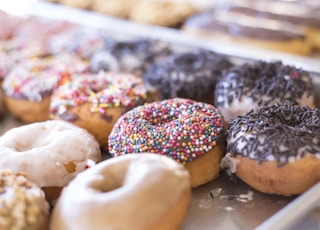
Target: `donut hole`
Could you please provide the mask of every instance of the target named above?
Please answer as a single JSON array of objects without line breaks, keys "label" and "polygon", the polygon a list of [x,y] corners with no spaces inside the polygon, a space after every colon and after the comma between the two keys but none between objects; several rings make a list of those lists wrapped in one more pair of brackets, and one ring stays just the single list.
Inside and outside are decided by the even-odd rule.
[{"label": "donut hole", "polygon": [[111,172],[109,173],[111,174],[103,175],[97,175],[97,178],[94,180],[89,184],[90,188],[100,193],[106,193],[111,192],[120,188],[123,186],[123,182],[124,178]]}]

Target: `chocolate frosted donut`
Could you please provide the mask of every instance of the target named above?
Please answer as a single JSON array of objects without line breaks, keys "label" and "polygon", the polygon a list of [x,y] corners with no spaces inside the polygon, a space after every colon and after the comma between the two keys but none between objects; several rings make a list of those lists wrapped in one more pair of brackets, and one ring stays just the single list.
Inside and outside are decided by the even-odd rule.
[{"label": "chocolate frosted donut", "polygon": [[[227,131],[227,149],[228,153],[222,161],[222,166],[230,168],[241,179],[256,189],[263,192],[285,195],[299,194],[305,191],[320,180],[320,171],[318,170],[320,166],[320,113],[318,109],[312,109],[305,107],[283,103],[261,108],[255,111],[251,111],[243,115],[238,117],[229,123],[229,127]],[[234,162],[231,165],[227,162]]]},{"label": "chocolate frosted donut", "polygon": [[215,86],[216,81],[221,75],[225,71],[232,66],[232,63],[225,57],[209,51],[204,51],[203,50],[196,52],[190,52],[170,55],[167,57],[154,64],[149,68],[144,76],[145,83],[159,89],[165,98],[181,97],[213,103],[212,92]]},{"label": "chocolate frosted donut", "polygon": [[215,90],[215,104],[224,117],[226,121],[228,121],[253,109],[257,109],[269,105],[285,101],[294,104],[306,105],[310,107],[314,107],[314,99],[312,79],[307,72],[289,65],[285,65],[281,62],[271,62],[257,61],[251,64],[247,63],[230,69],[217,83]]},{"label": "chocolate frosted donut", "polygon": [[112,71],[137,74],[137,75],[141,76],[149,65],[155,61],[171,53],[169,46],[163,42],[152,40],[147,40],[137,39],[139,40],[125,41],[110,41],[106,42],[106,48],[98,52],[91,58],[90,63],[90,69],[94,72],[98,72],[102,70],[108,71]]}]

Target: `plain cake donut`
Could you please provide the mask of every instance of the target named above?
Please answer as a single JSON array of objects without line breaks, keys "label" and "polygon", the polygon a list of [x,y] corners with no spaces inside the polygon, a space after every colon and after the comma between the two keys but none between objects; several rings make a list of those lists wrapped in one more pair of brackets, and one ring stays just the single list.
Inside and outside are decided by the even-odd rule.
[{"label": "plain cake donut", "polygon": [[296,105],[281,104],[277,104],[253,111],[253,110],[231,121],[227,133],[227,149],[228,153],[222,161],[222,166],[228,168],[238,176],[242,180],[254,188],[261,192],[288,196],[300,194],[307,190],[320,180],[320,150],[319,146],[320,140],[320,113],[318,109],[313,109]]},{"label": "plain cake donut", "polygon": [[49,206],[45,198],[44,192],[35,184],[29,181],[23,173],[17,172],[13,172],[9,170],[0,170],[0,190],[1,194],[0,199],[0,228],[5,230],[9,229],[22,230],[41,230],[48,229],[49,219]]},{"label": "plain cake donut", "polygon": [[66,185],[80,172],[100,161],[101,155],[99,145],[92,135],[83,129],[64,121],[49,121],[34,123],[17,127],[9,130],[0,137],[0,169],[9,169],[15,171],[23,172],[28,175],[28,179],[45,190],[48,200],[55,197],[62,187]]},{"label": "plain cake donut", "polygon": [[127,229],[137,230],[152,229],[181,229],[187,211],[191,200],[191,191],[189,175],[182,165],[167,157],[153,154],[143,153],[145,154],[123,156],[106,160],[78,175],[68,186],[64,188],[60,197],[53,211],[51,222],[51,230],[84,230],[91,229],[95,230],[110,229],[116,229],[120,230]]},{"label": "plain cake donut", "polygon": [[165,155],[185,165],[190,174],[192,187],[196,187],[215,179],[219,174],[220,169],[219,164],[225,150],[224,131],[224,122],[219,112],[213,105],[188,99],[176,98],[146,104],[135,108],[129,111],[119,118],[112,130],[109,136],[109,153],[114,156],[118,156],[132,153],[147,152]]},{"label": "plain cake donut", "polygon": [[252,63],[246,63],[232,68],[223,75],[216,84],[215,92],[215,104],[227,122],[239,115],[241,115],[248,111],[277,103],[281,103],[285,101],[294,104],[299,104],[304,106],[314,107],[314,91],[312,79],[306,71],[277,61],[273,62],[256,61]]}]

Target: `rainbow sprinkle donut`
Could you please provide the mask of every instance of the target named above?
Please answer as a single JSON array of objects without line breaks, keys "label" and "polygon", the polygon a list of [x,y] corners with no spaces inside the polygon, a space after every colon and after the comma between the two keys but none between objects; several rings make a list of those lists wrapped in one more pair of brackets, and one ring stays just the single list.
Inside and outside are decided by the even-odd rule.
[{"label": "rainbow sprinkle donut", "polygon": [[56,89],[51,98],[50,111],[50,115],[52,119],[60,119],[68,121],[88,130],[97,139],[101,146],[107,145],[107,138],[114,124],[122,114],[131,109],[146,102],[162,99],[158,91],[145,87],[141,78],[131,74],[127,74],[110,72],[100,72],[97,74],[89,73],[73,75],[71,80],[62,84]]},{"label": "rainbow sprinkle donut", "polygon": [[[144,152],[155,153],[168,156],[185,165],[191,174],[191,180],[194,187],[207,182],[213,179],[218,175],[219,169],[214,172],[210,171],[210,175],[200,182],[195,182],[195,178],[200,176],[200,171],[207,170],[203,167],[203,163],[210,164],[208,167],[211,171],[214,167],[214,162],[217,162],[217,168],[219,168],[219,162],[223,153],[223,134],[224,127],[223,120],[217,109],[212,105],[187,99],[175,98],[147,104],[137,107],[123,115],[114,126],[108,140],[109,146],[109,153],[114,156],[118,156],[133,153],[142,153]],[[207,158],[207,154],[212,152],[213,160]],[[192,165],[198,166],[202,165],[199,170],[194,170]]]}]

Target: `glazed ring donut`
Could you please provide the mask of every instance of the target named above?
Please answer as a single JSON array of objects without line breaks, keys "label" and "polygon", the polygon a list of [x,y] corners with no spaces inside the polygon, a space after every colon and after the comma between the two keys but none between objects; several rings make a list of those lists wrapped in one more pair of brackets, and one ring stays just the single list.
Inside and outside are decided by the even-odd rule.
[{"label": "glazed ring donut", "polygon": [[5,78],[2,85],[5,95],[5,103],[10,113],[19,119],[26,123],[48,120],[49,118],[49,113],[50,97],[54,89],[63,78],[68,77],[71,73],[78,72],[82,72],[86,70],[87,64],[77,57],[70,54],[62,54],[57,56],[52,56],[45,58],[35,58],[26,60],[15,65]]},{"label": "glazed ring donut", "polygon": [[257,61],[251,64],[244,64],[230,69],[217,83],[215,90],[215,104],[227,122],[239,115],[242,115],[252,109],[256,109],[277,103],[281,103],[285,101],[291,104],[298,104],[304,106],[315,107],[314,102],[313,84],[311,78],[307,72],[289,65],[285,65],[281,62],[271,62]]},{"label": "glazed ring donut", "polygon": [[50,197],[56,197],[56,193],[80,172],[100,161],[101,156],[99,146],[96,140],[85,130],[64,121],[46,121],[26,125],[11,129],[0,137],[0,169],[9,169],[15,171],[23,172],[28,175],[28,179],[45,190],[48,200],[51,200]]},{"label": "glazed ring donut", "polygon": [[187,99],[175,98],[143,105],[135,108],[123,115],[114,126],[109,137],[109,153],[114,156],[118,156],[133,153],[146,152],[155,153],[168,156],[179,162],[184,164],[190,174],[192,187],[196,187],[215,179],[220,173],[219,163],[224,154],[225,147],[224,134],[223,130],[224,126],[222,118],[216,108],[212,105]]},{"label": "glazed ring donut", "polygon": [[[251,111],[231,121],[227,133],[228,153],[222,162],[222,166],[229,168],[241,179],[257,190],[266,193],[277,194],[286,196],[300,194],[308,189],[320,180],[320,151],[319,147],[320,139],[320,112],[316,109],[312,109],[295,105],[282,104],[280,105],[276,104],[268,107],[264,107],[255,111]],[[231,162],[235,163],[230,165]]]},{"label": "glazed ring donut", "polygon": [[198,52],[174,53],[166,57],[150,66],[144,75],[144,80],[145,84],[150,85],[160,90],[163,95],[166,99],[177,97],[179,97],[197,100],[213,104],[213,91],[217,80],[221,75],[221,74],[233,65],[227,58],[209,51],[196,51]]},{"label": "glazed ring donut", "polygon": [[35,184],[29,181],[23,173],[8,171],[10,170],[2,170],[0,173],[0,190],[1,194],[0,199],[0,205],[1,209],[0,218],[0,229],[30,229],[39,230],[48,229],[49,221],[49,206],[45,198],[44,192]]},{"label": "glazed ring donut", "polygon": [[131,74],[125,74],[109,72],[100,72],[97,74],[86,74],[74,75],[71,81],[67,81],[56,89],[51,98],[50,111],[50,117],[53,119],[62,119],[77,125],[88,130],[98,141],[101,147],[106,147],[108,140],[108,136],[115,122],[122,114],[138,105],[148,102],[161,99],[161,95],[157,91],[145,87],[141,78]]},{"label": "glazed ring donut", "polygon": [[164,229],[181,229],[185,217],[191,200],[191,191],[189,175],[182,165],[167,157],[153,154],[144,153],[139,155],[128,155],[115,158],[111,158],[102,162],[80,174],[64,189],[53,211],[50,229],[55,230],[68,230],[72,229],[83,230],[92,229],[94,224],[94,229],[123,229],[142,230],[153,229],[157,230]]}]

